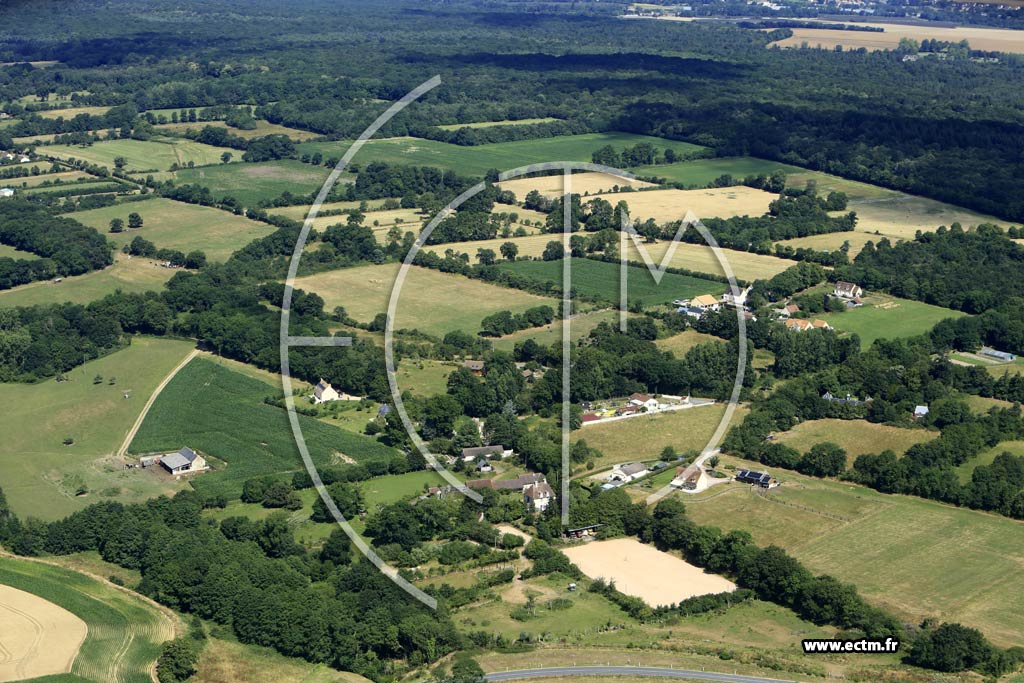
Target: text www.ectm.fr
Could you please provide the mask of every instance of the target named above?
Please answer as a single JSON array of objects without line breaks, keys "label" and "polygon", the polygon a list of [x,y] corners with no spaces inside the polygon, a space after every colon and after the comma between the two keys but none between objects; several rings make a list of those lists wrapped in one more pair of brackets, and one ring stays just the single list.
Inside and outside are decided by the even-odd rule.
[{"label": "text www.ectm.fr", "polygon": [[900,642],[892,637],[883,639],[806,639],[802,641],[803,650],[805,654],[824,653],[893,653],[898,651]]}]

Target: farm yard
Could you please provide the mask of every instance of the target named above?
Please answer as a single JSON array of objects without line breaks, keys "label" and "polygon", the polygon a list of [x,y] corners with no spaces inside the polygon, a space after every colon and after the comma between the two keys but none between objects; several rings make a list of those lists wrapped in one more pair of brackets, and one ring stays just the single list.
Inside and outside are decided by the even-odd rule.
[{"label": "farm yard", "polygon": [[189,140],[177,139],[143,141],[129,139],[121,140],[102,141],[85,147],[74,145],[52,145],[41,149],[46,155],[65,160],[75,159],[111,169],[115,168],[114,160],[122,156],[126,161],[125,170],[129,172],[162,171],[168,170],[172,165],[184,166],[191,162],[198,166],[220,163],[220,158],[225,149]]},{"label": "farm yard", "polygon": [[[20,680],[70,670],[72,677],[56,677],[51,680],[119,681],[123,683],[150,683],[150,671],[160,652],[162,643],[174,637],[175,626],[168,614],[135,594],[86,575],[42,562],[0,556],[0,584],[8,588],[0,587],[0,631],[4,636],[5,649],[11,648],[10,629],[18,625],[35,631],[37,657],[24,660],[11,671],[8,663],[0,662],[0,681]],[[38,596],[32,604],[14,601],[12,589]],[[11,615],[12,608],[24,609],[23,622]]]},{"label": "farm yard", "polygon": [[[259,163],[242,163],[220,164],[203,168],[183,169],[176,172],[175,179],[180,183],[197,184],[208,188],[216,197],[233,196],[246,207],[256,206],[260,201],[276,198],[286,191],[296,194],[305,195],[319,190],[331,169],[304,164],[296,160],[284,159]],[[217,162],[222,149],[215,147],[218,151]]]},{"label": "farm yard", "polygon": [[[587,198],[591,195],[613,191],[617,187],[628,187],[636,189],[654,187],[652,183],[622,177],[606,173],[591,172],[573,173],[570,180],[572,192]],[[499,182],[495,184],[504,191],[510,191],[515,195],[518,202],[522,202],[530,191],[535,190],[544,196],[554,198],[564,194],[564,174],[518,178]]]},{"label": "farm yard", "polygon": [[631,220],[642,221],[652,218],[661,223],[682,220],[690,211],[699,219],[714,218],[730,218],[736,216],[760,216],[767,213],[769,204],[778,196],[765,191],[744,186],[723,187],[697,190],[684,190],[668,189],[618,194],[596,195],[614,205],[624,200],[629,207]]},{"label": "farm yard", "polygon": [[116,255],[114,264],[106,268],[81,275],[64,278],[62,282],[39,281],[0,291],[0,307],[25,306],[62,302],[68,302],[85,304],[103,297],[118,290],[128,293],[160,290],[177,270],[160,267],[157,262],[146,258]]},{"label": "farm yard", "polygon": [[[394,324],[395,329],[414,329],[440,336],[449,331],[458,329],[474,333],[480,329],[480,322],[486,316],[501,310],[520,312],[528,308],[546,304],[555,307],[558,303],[552,299],[414,266],[410,268],[399,299]],[[325,299],[327,311],[342,305],[355,320],[369,322],[378,314],[386,312],[393,285],[399,270],[398,264],[377,265],[327,271],[295,279],[295,287],[315,292]]]},{"label": "farm yard", "polygon": [[[204,251],[211,261],[225,261],[232,253],[255,239],[270,233],[274,227],[217,209],[184,203],[164,198],[152,198],[141,201],[124,203],[102,208],[76,212],[71,217],[98,230],[119,247],[127,245],[137,236],[142,236],[160,248],[169,248],[187,252],[198,249]],[[128,213],[137,212],[144,220],[143,227],[118,233],[107,233],[111,219],[119,218],[127,224]]]},{"label": "farm yard", "polygon": [[909,337],[925,333],[942,319],[963,317],[964,313],[912,300],[902,299],[881,294],[869,294],[864,297],[864,306],[857,308],[849,309],[840,313],[825,313],[817,316],[839,331],[859,335],[862,348],[869,348],[876,339]]},{"label": "farm yard", "polygon": [[[758,545],[776,544],[784,548],[816,573],[825,573],[854,584],[871,602],[915,623],[929,616],[978,628],[993,641],[1006,647],[1019,642],[1019,616],[1024,608],[1024,576],[1016,569],[1024,559],[1024,538],[1019,521],[908,496],[885,494],[849,483],[818,479],[783,470],[770,470],[783,484],[766,495],[755,494],[748,486],[732,484],[686,498],[687,514],[698,524],[750,531]],[[722,456],[723,465],[763,469],[759,464]]]},{"label": "farm yard", "polygon": [[909,429],[873,423],[861,420],[821,419],[801,422],[790,430],[776,435],[777,440],[802,452],[806,451],[816,444],[824,442],[835,443],[847,451],[847,467],[851,466],[858,455],[869,453],[878,453],[890,448],[899,455],[915,444],[932,440],[938,436],[938,432],[924,429]]}]

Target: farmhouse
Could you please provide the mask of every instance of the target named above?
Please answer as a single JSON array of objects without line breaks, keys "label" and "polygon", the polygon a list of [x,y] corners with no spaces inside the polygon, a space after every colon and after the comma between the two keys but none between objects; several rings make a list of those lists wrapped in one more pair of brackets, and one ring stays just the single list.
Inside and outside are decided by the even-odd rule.
[{"label": "farmhouse", "polygon": [[533,512],[544,512],[554,498],[554,492],[550,485],[545,481],[541,481],[524,488],[523,493],[524,501],[528,509]]},{"label": "farmhouse", "polygon": [[671,482],[671,486],[686,490],[694,490],[706,488],[707,484],[707,476],[705,470],[701,467],[694,464],[684,468],[678,468],[675,477]]},{"label": "farmhouse", "polygon": [[659,406],[659,402],[655,399],[645,394],[638,393],[634,393],[629,396],[629,404],[632,405],[650,410],[656,410]]},{"label": "farmhouse", "polygon": [[12,188],[8,188],[0,188],[0,198],[8,198],[14,196],[14,191]]},{"label": "farmhouse", "polygon": [[316,404],[320,404],[331,401],[335,401],[340,398],[338,392],[334,389],[330,383],[321,378],[314,388],[313,399]]},{"label": "farmhouse", "polygon": [[642,463],[636,462],[618,465],[613,469],[606,480],[610,482],[628,483],[645,475],[649,472],[647,466]]},{"label": "farmhouse", "polygon": [[833,291],[834,296],[846,299],[860,299],[863,295],[863,289],[854,283],[842,281],[837,281]]},{"label": "farmhouse", "polygon": [[714,296],[710,294],[704,294],[691,299],[689,303],[689,307],[698,309],[705,312],[709,310],[714,311],[720,310],[721,306],[721,302]]},{"label": "farmhouse", "polygon": [[533,473],[526,473],[514,479],[496,481],[490,482],[492,487],[499,490],[522,490],[528,486],[542,482],[546,483],[546,479],[543,474]]},{"label": "farmhouse", "polygon": [[773,480],[770,475],[766,473],[741,469],[735,476],[735,480],[739,482],[758,486],[762,488],[771,488]]},{"label": "farmhouse", "polygon": [[207,470],[208,466],[204,457],[187,447],[183,447],[177,452],[164,455],[160,457],[159,463],[172,474],[185,474]]},{"label": "farmhouse", "polygon": [[512,456],[515,452],[511,449],[506,449],[501,445],[486,446],[467,448],[462,449],[461,454],[463,461],[467,462],[482,459],[488,459],[493,457],[504,458]]},{"label": "farmhouse", "polygon": [[794,304],[789,304],[774,311],[778,317],[785,319],[789,318],[800,311],[799,305]]}]

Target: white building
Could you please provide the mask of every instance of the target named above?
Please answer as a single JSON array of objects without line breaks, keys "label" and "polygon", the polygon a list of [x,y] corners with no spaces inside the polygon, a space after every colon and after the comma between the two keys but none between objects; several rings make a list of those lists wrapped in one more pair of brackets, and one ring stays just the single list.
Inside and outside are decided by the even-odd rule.
[{"label": "white building", "polygon": [[332,385],[321,378],[314,388],[313,397],[314,403],[319,404],[326,402],[339,400],[339,394],[332,386]]},{"label": "white building", "polygon": [[551,486],[545,481],[541,481],[524,487],[523,491],[524,501],[528,509],[533,512],[544,512],[551,503],[554,498],[554,492]]},{"label": "white building", "polygon": [[0,198],[8,198],[14,196],[14,189],[5,187],[0,189]]},{"label": "white building", "polygon": [[731,287],[722,297],[722,302],[725,304],[740,308],[745,306],[747,301],[748,296],[753,286],[749,286],[735,295]]},{"label": "white building", "polygon": [[204,457],[187,447],[183,447],[178,452],[160,456],[159,463],[172,474],[185,474],[203,471],[209,469],[208,465]]},{"label": "white building", "polygon": [[837,281],[833,292],[834,296],[846,299],[855,299],[863,296],[863,289],[854,283],[842,281]]},{"label": "white building", "polygon": [[645,475],[649,472],[648,468],[642,463],[635,462],[618,465],[613,469],[607,478],[607,482],[624,483],[629,483]]}]

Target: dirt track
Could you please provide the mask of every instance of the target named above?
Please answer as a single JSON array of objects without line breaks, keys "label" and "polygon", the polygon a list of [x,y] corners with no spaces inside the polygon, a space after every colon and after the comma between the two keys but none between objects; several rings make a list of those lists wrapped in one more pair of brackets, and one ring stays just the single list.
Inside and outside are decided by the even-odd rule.
[{"label": "dirt track", "polygon": [[7,586],[0,585],[0,682],[21,680],[68,672],[76,655],[87,634],[87,626],[85,622],[70,612],[35,595]]}]

